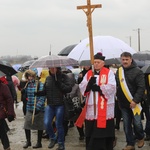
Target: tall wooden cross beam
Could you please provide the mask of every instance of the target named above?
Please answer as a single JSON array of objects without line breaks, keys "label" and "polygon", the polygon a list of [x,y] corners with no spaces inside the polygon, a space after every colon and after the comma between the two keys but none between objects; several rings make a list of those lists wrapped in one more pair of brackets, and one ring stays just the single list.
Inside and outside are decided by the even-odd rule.
[{"label": "tall wooden cross beam", "polygon": [[87,5],[79,6],[77,6],[77,9],[82,9],[85,13],[87,17],[87,24],[89,35],[89,39],[90,49],[90,53],[91,63],[93,66],[94,60],[94,56],[93,43],[93,39],[92,24],[92,12],[93,12],[95,8],[100,8],[103,6],[101,4],[91,5],[91,0],[87,0]]},{"label": "tall wooden cross beam", "polygon": [[[85,13],[87,17],[87,23],[89,35],[89,39],[90,51],[90,58],[92,67],[93,77],[94,75],[94,65],[93,67],[94,61],[94,56],[93,43],[93,39],[92,24],[92,12],[93,12],[95,8],[101,8],[102,6],[101,4],[93,5],[91,5],[91,1],[89,0],[87,0],[87,5],[81,6],[77,6],[77,9],[82,9]],[[94,101],[94,115],[96,115],[96,100],[95,91],[93,95],[94,99],[93,97]]]}]

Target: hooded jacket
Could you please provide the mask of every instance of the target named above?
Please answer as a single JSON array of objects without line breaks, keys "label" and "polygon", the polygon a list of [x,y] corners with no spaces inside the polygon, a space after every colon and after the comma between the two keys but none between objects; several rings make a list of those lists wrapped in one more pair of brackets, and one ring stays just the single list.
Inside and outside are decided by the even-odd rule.
[{"label": "hooded jacket", "polygon": [[[125,78],[127,85],[131,94],[133,98],[133,101],[137,103],[140,103],[142,100],[142,98],[144,94],[145,88],[145,84],[144,75],[142,71],[141,71],[139,67],[137,67],[136,63],[133,61],[130,67],[126,68],[125,68],[122,66],[124,70]],[[116,94],[118,99],[119,105],[122,108],[130,108],[130,104],[128,100],[126,98],[122,90],[119,79],[119,74],[117,69],[116,75],[117,89],[117,94]]]}]

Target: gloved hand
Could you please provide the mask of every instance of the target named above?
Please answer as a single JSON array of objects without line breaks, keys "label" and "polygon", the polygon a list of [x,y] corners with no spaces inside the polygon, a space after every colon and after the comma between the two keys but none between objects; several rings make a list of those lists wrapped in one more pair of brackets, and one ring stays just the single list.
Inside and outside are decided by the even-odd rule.
[{"label": "gloved hand", "polygon": [[37,96],[37,92],[34,92],[34,97]]},{"label": "gloved hand", "polygon": [[35,115],[39,113],[41,111],[36,109],[35,111]]},{"label": "gloved hand", "polygon": [[95,85],[96,81],[96,77],[91,77],[87,85],[85,92],[89,92],[91,89],[94,83]]},{"label": "gloved hand", "polygon": [[92,86],[92,91],[94,92],[98,91],[102,97],[103,94],[102,91],[99,85],[95,84]]},{"label": "gloved hand", "polygon": [[8,117],[7,118],[9,122],[13,121],[14,120],[14,116],[12,115],[8,115]]},{"label": "gloved hand", "polygon": [[91,89],[93,90],[91,91],[95,91],[93,92],[98,91],[98,93],[101,89],[99,88],[101,87],[96,84],[93,84]]},{"label": "gloved hand", "polygon": [[21,94],[24,94],[25,93],[25,89],[22,89],[21,92]]}]

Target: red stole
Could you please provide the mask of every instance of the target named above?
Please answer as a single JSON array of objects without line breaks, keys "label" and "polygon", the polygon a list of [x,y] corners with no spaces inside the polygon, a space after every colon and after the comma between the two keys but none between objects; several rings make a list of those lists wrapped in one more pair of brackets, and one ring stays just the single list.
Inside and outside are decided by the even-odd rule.
[{"label": "red stole", "polygon": [[[106,128],[106,124],[107,110],[107,99],[99,93],[98,100],[98,107],[97,122],[97,127],[100,128]],[[99,79],[99,84],[97,85],[107,84],[108,82],[108,77],[109,69],[108,69],[104,67],[100,70]],[[75,124],[76,126],[81,127],[82,127],[84,120],[85,120],[86,110],[88,98],[87,99],[86,103],[80,115]],[[88,70],[87,76],[87,80],[89,80],[92,75],[92,70],[90,70],[89,72]]]}]

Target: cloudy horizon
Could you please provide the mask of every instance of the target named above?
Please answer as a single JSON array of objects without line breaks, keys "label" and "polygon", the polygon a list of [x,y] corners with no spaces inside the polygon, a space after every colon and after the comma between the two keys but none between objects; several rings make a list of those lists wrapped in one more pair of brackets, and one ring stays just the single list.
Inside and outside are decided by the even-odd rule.
[{"label": "cloudy horizon", "polygon": [[[85,13],[81,10],[77,10],[76,6],[86,5],[88,0],[20,0],[1,0],[0,3],[0,56],[11,55],[26,55],[37,56],[39,57],[48,54],[51,49],[52,54],[56,54],[60,51],[66,46],[79,43],[83,39],[88,37],[88,32],[86,24],[86,17]],[[137,29],[140,28],[140,39],[141,51],[150,50],[149,40],[150,36],[150,31],[149,27],[150,23],[150,16],[149,18],[150,11],[149,7],[150,5],[150,1],[146,0],[106,0],[91,0],[91,4],[102,4],[102,8],[96,8],[92,14],[93,30],[93,35],[108,35],[113,36],[122,40],[128,44],[130,44],[130,36],[131,38],[131,47],[137,51],[138,49],[138,34]]]}]

